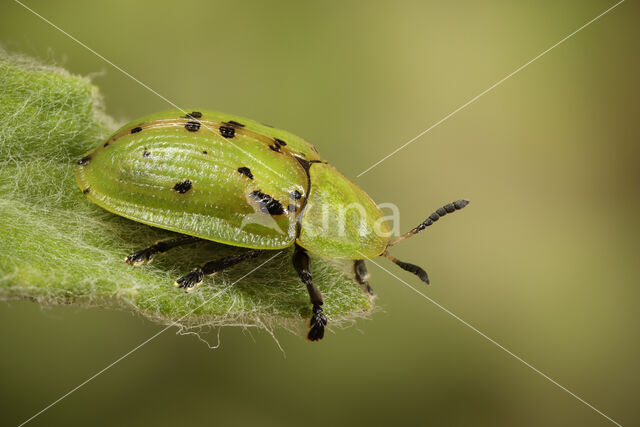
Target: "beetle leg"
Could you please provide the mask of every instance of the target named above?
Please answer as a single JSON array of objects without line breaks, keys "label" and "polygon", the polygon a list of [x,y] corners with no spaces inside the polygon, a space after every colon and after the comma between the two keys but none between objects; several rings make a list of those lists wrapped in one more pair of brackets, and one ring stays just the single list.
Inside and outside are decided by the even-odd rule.
[{"label": "beetle leg", "polygon": [[183,288],[186,292],[190,292],[197,285],[201,283],[205,275],[213,275],[230,267],[242,262],[256,257],[262,254],[265,251],[259,250],[250,250],[239,255],[235,255],[208,262],[202,266],[197,267],[190,272],[176,280],[174,284],[180,288]]},{"label": "beetle leg", "polygon": [[310,321],[310,330],[307,336],[309,340],[314,341],[322,339],[324,335],[324,330],[327,323],[327,319],[323,312],[322,306],[323,302],[322,296],[320,292],[312,283],[312,276],[309,270],[310,260],[306,250],[296,244],[292,262],[301,280],[307,287],[311,302],[313,306],[312,310],[313,314]]},{"label": "beetle leg", "polygon": [[179,237],[157,242],[153,245],[149,247],[131,254],[125,257],[125,262],[133,266],[151,262],[157,253],[163,253],[175,247],[195,242],[202,239],[196,237],[184,235]]},{"label": "beetle leg", "polygon": [[354,260],[354,267],[355,277],[358,283],[372,296],[374,295],[374,291],[368,283],[369,275],[364,259]]}]

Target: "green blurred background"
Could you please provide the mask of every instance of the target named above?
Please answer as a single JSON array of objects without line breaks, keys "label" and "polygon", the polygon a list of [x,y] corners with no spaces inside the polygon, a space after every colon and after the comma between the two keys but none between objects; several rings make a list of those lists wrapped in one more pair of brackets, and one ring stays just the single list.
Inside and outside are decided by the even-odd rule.
[{"label": "green blurred background", "polygon": [[[603,1],[483,2],[400,2],[120,1],[100,2],[27,0],[26,4],[178,105],[197,106],[239,114],[290,130],[313,142],[325,157],[379,202],[395,202],[401,209],[401,229],[413,227],[441,204],[463,197],[472,200],[470,207],[396,248],[393,254],[426,267],[433,281],[429,288],[384,260],[377,261],[623,425],[640,425],[637,397],[640,375],[638,260],[640,159],[638,24],[640,7],[629,0],[359,179],[355,175],[614,4]],[[219,350],[211,350],[196,338],[167,331],[34,420],[32,425],[460,425],[469,426],[608,425],[607,420],[372,264],[370,268],[379,311],[348,329],[332,331],[320,345],[283,331],[276,332],[286,358],[267,333],[224,328]],[[160,330],[160,326],[125,312],[69,307],[42,308],[31,302],[1,303],[0,425],[17,425]],[[0,3],[0,43],[7,49],[57,63],[74,73],[90,75],[105,97],[108,113],[122,121],[172,107],[13,1]],[[215,344],[216,331],[204,336]]]}]

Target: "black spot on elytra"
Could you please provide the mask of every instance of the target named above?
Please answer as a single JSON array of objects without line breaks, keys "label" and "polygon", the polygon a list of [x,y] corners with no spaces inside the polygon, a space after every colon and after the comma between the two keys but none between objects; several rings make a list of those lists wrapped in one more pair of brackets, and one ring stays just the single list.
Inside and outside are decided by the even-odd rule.
[{"label": "black spot on elytra", "polygon": [[108,141],[104,143],[103,146],[103,147],[107,147],[109,145],[109,141]]},{"label": "black spot on elytra", "polygon": [[269,148],[275,152],[281,153],[280,148],[280,146],[276,145],[269,145]]},{"label": "black spot on elytra", "polygon": [[136,127],[132,129],[131,130],[131,134],[137,133],[143,130],[142,129],[142,128],[138,126],[139,127]]},{"label": "black spot on elytra", "polygon": [[202,154],[206,155],[209,153],[205,150],[201,152],[203,153]]},{"label": "black spot on elytra", "polygon": [[226,123],[233,126],[241,127],[245,127],[245,125],[236,121],[232,120],[228,121]]},{"label": "black spot on elytra", "polygon": [[91,158],[91,156],[89,155],[86,156],[77,161],[77,164],[81,166],[85,166],[90,162]]},{"label": "black spot on elytra", "polygon": [[83,190],[83,194],[88,194],[90,191],[90,187],[88,187]]},{"label": "black spot on elytra", "polygon": [[290,198],[294,200],[299,200],[301,197],[302,199],[302,193],[299,192],[301,191],[295,190],[290,193]]},{"label": "black spot on elytra", "polygon": [[202,113],[197,111],[193,111],[193,112],[187,114],[184,118],[189,118],[199,119],[202,117]]},{"label": "black spot on elytra", "polygon": [[296,206],[293,204],[289,204],[287,210],[290,212],[295,212],[296,210]]},{"label": "black spot on elytra", "polygon": [[288,144],[283,140],[278,138],[274,138],[275,144],[281,146],[285,146]]},{"label": "black spot on elytra", "polygon": [[146,158],[150,157],[151,153],[145,148],[143,152],[143,157]]},{"label": "black spot on elytra", "polygon": [[179,193],[183,194],[190,190],[192,187],[192,181],[190,180],[184,180],[184,181],[176,183],[173,188],[173,189]]},{"label": "black spot on elytra", "polygon": [[271,215],[280,215],[284,213],[284,209],[282,205],[279,201],[275,199],[271,196],[261,192],[260,189],[252,192],[249,196],[255,200],[260,204],[260,209],[263,213],[267,213]]},{"label": "black spot on elytra", "polygon": [[190,121],[185,124],[185,129],[190,132],[197,132],[200,128],[201,124],[198,122],[192,121]]},{"label": "black spot on elytra", "polygon": [[235,129],[232,127],[220,126],[219,129],[221,135],[226,138],[233,138],[235,135]]},{"label": "black spot on elytra", "polygon": [[246,176],[251,179],[255,178],[248,167],[241,167],[237,169],[238,172]]}]

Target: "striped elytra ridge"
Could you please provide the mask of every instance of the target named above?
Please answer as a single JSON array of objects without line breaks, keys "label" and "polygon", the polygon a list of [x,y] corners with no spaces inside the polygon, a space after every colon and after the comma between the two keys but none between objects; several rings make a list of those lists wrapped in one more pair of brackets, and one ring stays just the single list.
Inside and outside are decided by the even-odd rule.
[{"label": "striped elytra ridge", "polygon": [[225,140],[233,140],[234,138],[242,136],[264,144],[274,152],[291,154],[303,158],[311,160],[318,159],[317,150],[310,144],[306,143],[311,150],[302,150],[288,149],[284,148],[287,144],[283,139],[276,137],[271,137],[264,134],[248,128],[243,124],[233,120],[225,121],[220,121],[206,120],[200,112],[193,112],[184,117],[160,119],[139,123],[131,128],[123,129],[112,136],[105,142],[104,148],[120,139],[124,136],[138,133],[150,130],[178,128],[183,128],[189,132],[207,132],[216,135]]}]

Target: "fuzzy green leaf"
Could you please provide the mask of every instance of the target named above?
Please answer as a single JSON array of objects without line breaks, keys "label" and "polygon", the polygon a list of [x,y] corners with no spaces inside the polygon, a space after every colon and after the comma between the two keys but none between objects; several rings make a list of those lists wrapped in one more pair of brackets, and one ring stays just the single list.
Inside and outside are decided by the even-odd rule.
[{"label": "fuzzy green leaf", "polygon": [[[115,123],[105,115],[98,90],[86,79],[71,75],[62,69],[39,65],[30,59],[0,52],[0,300],[28,298],[45,305],[69,303],[127,308],[165,324],[176,322],[181,326],[222,325],[254,326],[266,328],[281,327],[299,329],[306,323],[311,311],[307,292],[291,266],[291,250],[286,250],[244,279],[234,282],[274,255],[276,251],[205,280],[193,293],[186,294],[172,285],[174,280],[201,263],[243,250],[210,242],[201,242],[160,255],[152,264],[133,268],[122,262],[126,255],[173,234],[112,215],[88,201],[76,185],[73,174],[74,161],[103,140],[116,128]],[[325,300],[325,310],[332,325],[366,315],[372,309],[372,301],[353,280],[350,265],[312,256],[312,275]]]}]

